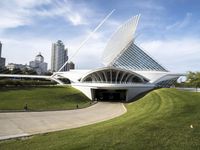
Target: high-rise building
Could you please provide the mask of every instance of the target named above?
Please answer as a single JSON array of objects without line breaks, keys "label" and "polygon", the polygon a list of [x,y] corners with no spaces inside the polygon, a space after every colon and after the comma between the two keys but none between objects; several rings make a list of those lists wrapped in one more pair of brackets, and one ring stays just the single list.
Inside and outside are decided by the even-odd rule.
[{"label": "high-rise building", "polygon": [[[68,51],[67,47],[65,50],[65,46],[61,40],[58,40],[57,43],[53,43],[52,45],[51,54],[51,71],[54,72],[59,70],[62,66],[68,59]],[[67,71],[67,67],[65,67],[61,70],[63,71]]]},{"label": "high-rise building", "polygon": [[2,50],[2,43],[0,41],[0,68],[4,68],[5,67],[5,63],[6,59],[2,57],[1,58]]},{"label": "high-rise building", "polygon": [[67,62],[67,71],[75,69],[75,65],[71,60],[68,64]]},{"label": "high-rise building", "polygon": [[30,68],[31,68],[37,72],[37,74],[41,75],[42,74],[46,73],[47,71],[47,66],[48,64],[44,62],[44,58],[41,54],[40,52],[35,58],[35,60],[34,61],[30,61],[29,64]]},{"label": "high-rise building", "polygon": [[2,44],[0,40],[0,56],[1,58],[2,48]]}]

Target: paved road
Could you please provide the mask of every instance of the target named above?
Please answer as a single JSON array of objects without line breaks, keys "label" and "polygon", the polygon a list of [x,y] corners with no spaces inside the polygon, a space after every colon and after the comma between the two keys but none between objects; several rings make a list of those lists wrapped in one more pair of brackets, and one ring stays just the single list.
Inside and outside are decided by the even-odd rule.
[{"label": "paved road", "polygon": [[62,111],[58,111],[36,112],[28,112],[6,113],[0,113],[0,140],[18,137],[27,136],[40,133],[43,133],[67,129],[79,127],[95,123],[111,119],[112,118],[119,116],[125,113],[127,111],[126,110],[122,103],[99,102],[99,103],[87,108],[75,110]]},{"label": "paved road", "polygon": [[195,89],[197,88],[178,88],[176,89],[183,90],[193,92],[200,92],[200,88]]}]

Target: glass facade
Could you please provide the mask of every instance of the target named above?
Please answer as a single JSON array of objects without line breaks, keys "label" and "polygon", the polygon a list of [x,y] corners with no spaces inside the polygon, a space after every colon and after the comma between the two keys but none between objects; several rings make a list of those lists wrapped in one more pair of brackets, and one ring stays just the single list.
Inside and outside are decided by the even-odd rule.
[{"label": "glass facade", "polygon": [[[68,59],[68,49],[65,49],[65,46],[61,40],[58,40],[57,43],[53,43],[52,45],[51,56],[51,71],[53,71],[54,72],[59,70],[62,66]],[[62,71],[66,71],[67,69],[65,66],[62,70]]]},{"label": "glass facade", "polygon": [[135,45],[133,41],[132,41],[127,48],[126,48],[120,53],[118,57],[116,57],[110,65],[116,67],[125,69],[129,70],[129,69],[137,71],[168,71],[164,68],[147,54],[136,45]]},{"label": "glass facade", "polygon": [[175,83],[176,83],[179,77],[177,77],[169,80],[165,80],[157,83],[156,86],[159,87],[164,87],[169,88],[170,87]]}]

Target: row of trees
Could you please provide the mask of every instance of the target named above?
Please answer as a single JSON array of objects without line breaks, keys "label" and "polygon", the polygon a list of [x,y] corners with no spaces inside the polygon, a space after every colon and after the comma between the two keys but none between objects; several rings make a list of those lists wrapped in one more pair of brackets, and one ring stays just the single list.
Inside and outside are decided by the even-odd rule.
[{"label": "row of trees", "polygon": [[188,84],[190,84],[192,86],[198,88],[196,87],[200,87],[200,72],[189,72],[187,75],[187,80]]},{"label": "row of trees", "polygon": [[3,79],[5,80],[0,80],[0,88],[7,87],[23,87],[32,86],[36,86],[51,85],[55,85],[56,83],[51,81],[47,81],[46,79],[46,81],[42,80],[13,80],[5,79],[7,80]]},{"label": "row of trees", "polygon": [[187,73],[186,80],[185,82],[177,83],[176,87],[177,86],[182,87],[192,87],[199,88],[200,86],[200,72],[191,72],[191,71]]},{"label": "row of trees", "polygon": [[[0,70],[0,74],[17,74],[32,75],[37,75],[37,72],[35,70],[26,68],[24,69],[15,68],[12,70],[10,70],[6,68],[1,68]],[[52,73],[51,72],[47,72],[47,73],[44,74],[46,75],[52,75]]]},{"label": "row of trees", "polygon": [[0,73],[3,74],[18,74],[33,75],[37,75],[36,71],[35,71],[31,69],[26,69],[28,68],[22,69],[22,70],[18,68],[14,68],[13,70],[10,70],[6,68],[4,68],[0,70]]}]

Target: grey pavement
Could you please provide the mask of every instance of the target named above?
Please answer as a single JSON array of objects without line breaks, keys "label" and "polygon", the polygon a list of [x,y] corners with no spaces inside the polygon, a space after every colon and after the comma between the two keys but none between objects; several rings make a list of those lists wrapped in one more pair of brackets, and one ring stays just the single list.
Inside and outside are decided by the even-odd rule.
[{"label": "grey pavement", "polygon": [[177,88],[175,89],[182,90],[193,92],[200,92],[200,88],[195,89],[197,88]]},{"label": "grey pavement", "polygon": [[99,103],[87,108],[74,110],[58,111],[35,112],[27,112],[5,113],[0,113],[0,140],[8,139],[13,138],[27,136],[35,134],[44,133],[79,127],[92,124],[103,121],[108,120],[121,115],[125,113],[126,109],[122,103],[99,102]]}]

